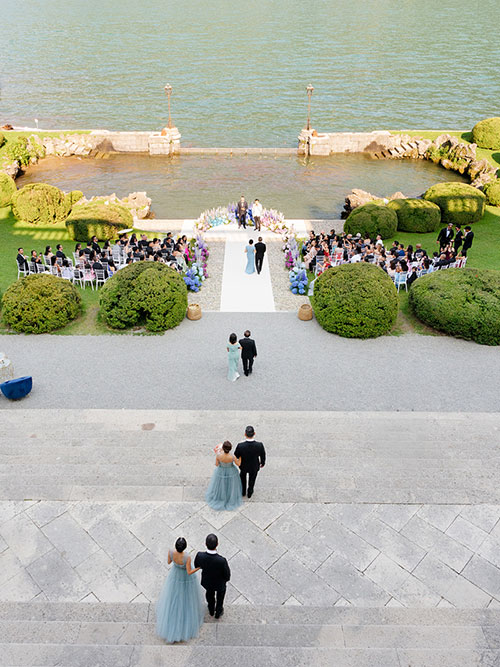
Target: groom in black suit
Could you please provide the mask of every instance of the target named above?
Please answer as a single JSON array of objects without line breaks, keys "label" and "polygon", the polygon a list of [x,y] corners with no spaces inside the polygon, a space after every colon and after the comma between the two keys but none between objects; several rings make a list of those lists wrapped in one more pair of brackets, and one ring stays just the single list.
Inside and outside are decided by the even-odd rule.
[{"label": "groom in black suit", "polygon": [[[251,426],[247,426],[245,430],[245,441],[238,444],[233,455],[237,458],[241,457],[240,472],[240,477],[242,484],[242,496],[246,495],[250,499],[253,494],[255,481],[259,470],[264,467],[266,460],[266,455],[263,443],[255,440],[255,429]],[[247,474],[248,476],[248,494],[247,491]]]},{"label": "groom in black suit", "polygon": [[223,615],[224,611],[223,604],[226,591],[226,585],[229,580],[231,575],[229,566],[227,560],[217,553],[218,540],[217,536],[213,534],[209,534],[206,538],[207,552],[198,552],[194,561],[194,567],[202,569],[201,584],[206,591],[206,598],[210,615],[218,619]]},{"label": "groom in black suit", "polygon": [[248,329],[244,333],[244,338],[240,339],[239,342],[242,350],[241,355],[245,377],[252,373],[254,359],[257,355],[256,345],[254,340],[250,338],[251,333]]}]

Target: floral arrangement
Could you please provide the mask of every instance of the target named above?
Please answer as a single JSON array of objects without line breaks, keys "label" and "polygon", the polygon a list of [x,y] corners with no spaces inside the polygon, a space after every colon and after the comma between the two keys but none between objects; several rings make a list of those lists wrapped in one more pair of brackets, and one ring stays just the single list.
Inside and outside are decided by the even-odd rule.
[{"label": "floral arrangement", "polygon": [[[213,227],[237,222],[237,217],[236,213],[237,207],[236,203],[231,203],[224,207],[219,207],[207,210],[201,214],[199,218],[195,221],[194,227],[196,231],[203,232],[207,231]],[[273,232],[281,235],[285,240],[295,234],[293,227],[288,225],[285,220],[284,214],[274,209],[263,209],[261,216],[261,225]],[[249,208],[248,215],[248,224],[253,224],[252,212]]]},{"label": "floral arrangement", "polygon": [[305,294],[308,286],[308,282],[307,271],[303,268],[296,266],[289,272],[290,286],[291,291],[295,294]]},{"label": "floral arrangement", "polygon": [[199,291],[203,283],[208,276],[207,261],[209,254],[208,247],[201,235],[197,235],[195,239],[191,239],[185,250],[184,256],[188,266],[188,268],[183,277],[188,290],[195,292]]}]

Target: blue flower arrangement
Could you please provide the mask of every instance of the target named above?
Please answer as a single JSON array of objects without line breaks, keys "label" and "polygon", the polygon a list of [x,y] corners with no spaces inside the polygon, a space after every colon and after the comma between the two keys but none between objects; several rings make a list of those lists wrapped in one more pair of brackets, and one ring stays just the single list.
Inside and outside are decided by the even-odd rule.
[{"label": "blue flower arrangement", "polygon": [[297,266],[290,270],[289,272],[290,288],[293,294],[305,294],[307,290],[308,284],[308,279],[306,269]]}]

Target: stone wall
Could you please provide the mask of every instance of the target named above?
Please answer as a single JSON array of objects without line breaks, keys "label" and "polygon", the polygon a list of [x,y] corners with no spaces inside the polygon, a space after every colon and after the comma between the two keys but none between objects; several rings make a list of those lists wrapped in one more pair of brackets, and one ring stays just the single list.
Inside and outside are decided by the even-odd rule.
[{"label": "stone wall", "polygon": [[310,155],[327,156],[333,153],[358,152],[374,152],[392,149],[400,144],[399,138],[387,131],[358,132],[320,133],[313,129],[309,130],[303,129],[298,138],[299,143],[298,148],[298,153],[304,155]]}]

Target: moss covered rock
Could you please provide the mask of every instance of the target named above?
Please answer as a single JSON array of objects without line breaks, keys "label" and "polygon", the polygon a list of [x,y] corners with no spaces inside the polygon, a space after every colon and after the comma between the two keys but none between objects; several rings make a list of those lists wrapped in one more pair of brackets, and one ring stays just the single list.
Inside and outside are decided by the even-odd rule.
[{"label": "moss covered rock", "polygon": [[500,117],[495,117],[493,118],[485,119],[478,122],[474,127],[472,131],[472,139],[479,147],[494,150],[500,149]]},{"label": "moss covered rock", "polygon": [[344,337],[357,338],[370,338],[379,336],[389,331],[396,320],[399,305],[396,289],[392,281],[384,271],[375,265],[364,263],[346,264],[328,269],[319,276],[315,282],[311,303],[318,323],[326,330]]},{"label": "moss covered rock", "polygon": [[73,240],[85,242],[91,239],[94,235],[100,240],[107,240],[115,238],[118,234],[119,230],[133,227],[133,218],[129,210],[125,207],[115,203],[106,203],[100,200],[93,201],[74,206],[69,216],[66,221],[66,226],[70,236]]},{"label": "moss covered rock", "polygon": [[12,201],[12,198],[17,189],[15,182],[10,176],[0,171],[0,208],[10,205]]},{"label": "moss covered rock", "polygon": [[440,183],[430,187],[424,194],[424,199],[432,202],[438,205],[441,210],[441,218],[443,223],[451,223],[455,225],[467,225],[478,221],[483,217],[486,198],[484,194],[479,190],[465,183],[453,182],[448,182],[444,183]]},{"label": "moss covered rock", "polygon": [[500,179],[495,180],[491,181],[484,186],[484,192],[487,198],[487,203],[493,206],[500,206]]},{"label": "moss covered rock", "polygon": [[14,215],[20,220],[37,225],[53,224],[64,221],[67,215],[67,205],[64,193],[56,187],[46,184],[36,183],[34,184],[29,184],[16,191],[12,198],[12,204]]},{"label": "moss covered rock", "polygon": [[388,203],[387,207],[395,211],[398,218],[398,231],[425,233],[436,231],[441,223],[441,211],[439,207],[432,202],[421,199],[396,199]]},{"label": "moss covered rock", "polygon": [[48,274],[37,274],[25,277],[13,283],[7,290],[2,298],[3,314],[4,321],[13,329],[18,332],[31,333],[46,333],[63,327],[79,315],[81,308],[81,298],[78,291],[71,282]]},{"label": "moss covered rock", "polygon": [[414,282],[409,293],[409,303],[416,316],[427,325],[450,335],[488,345],[500,345],[500,272],[493,270],[463,269],[450,269],[425,275]]},{"label": "moss covered rock", "polygon": [[383,239],[393,237],[397,230],[398,218],[394,210],[375,202],[371,202],[358,207],[351,212],[344,225],[344,231],[353,235],[360,233],[363,238],[369,237],[375,239],[376,235],[380,234]]},{"label": "moss covered rock", "polygon": [[178,325],[185,318],[187,307],[187,290],[185,282],[176,271],[158,262],[141,261],[127,266],[116,273],[102,286],[100,298],[100,316],[112,328],[123,329],[135,326],[142,326],[153,332],[165,331]]}]

